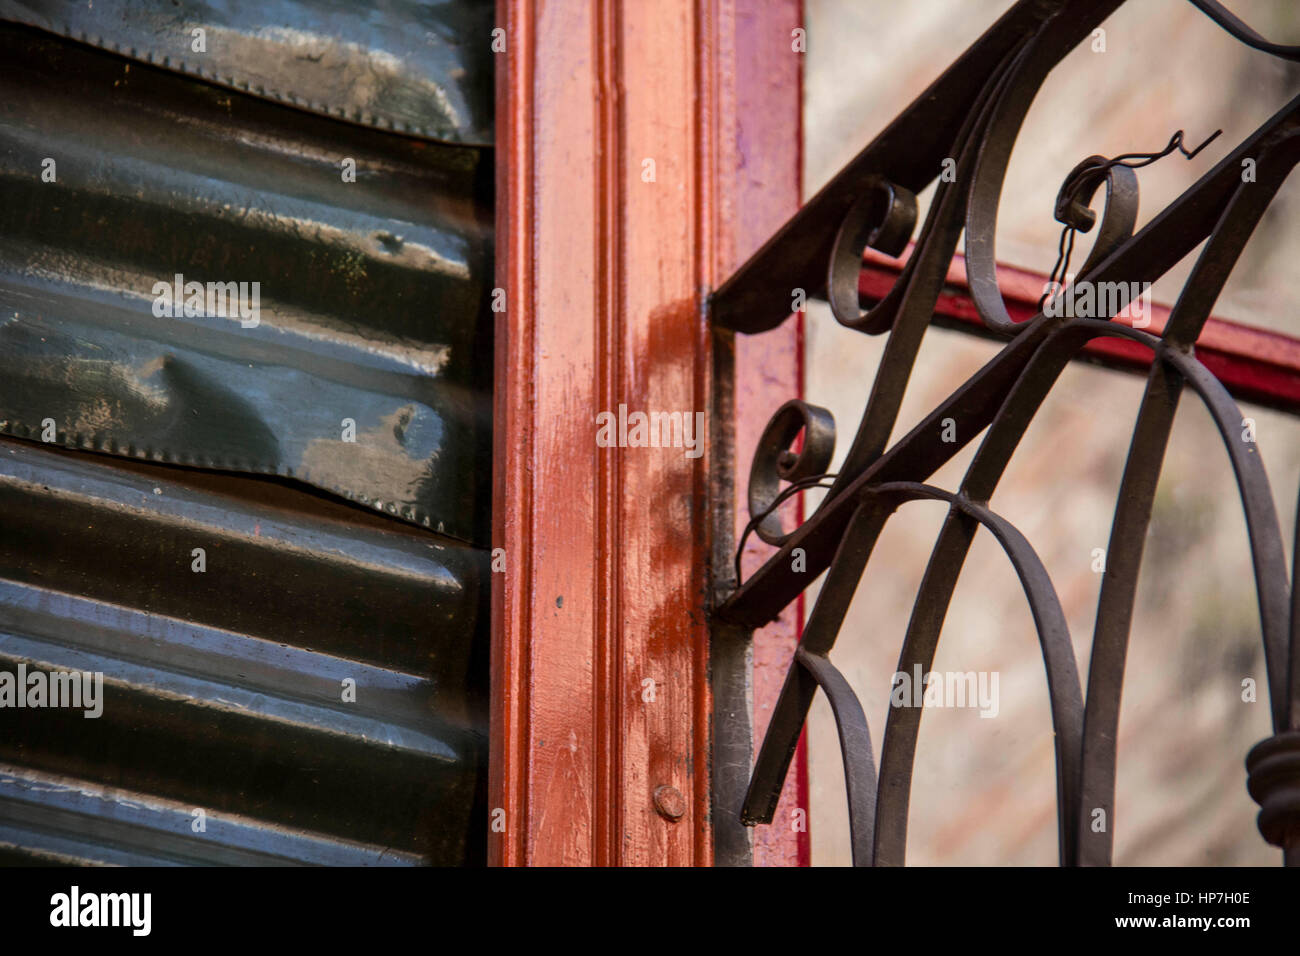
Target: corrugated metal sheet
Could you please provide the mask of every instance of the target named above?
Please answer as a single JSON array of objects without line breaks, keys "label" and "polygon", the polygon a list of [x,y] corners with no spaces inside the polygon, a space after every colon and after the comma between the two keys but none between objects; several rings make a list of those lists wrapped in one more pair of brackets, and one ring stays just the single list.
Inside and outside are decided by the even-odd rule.
[{"label": "corrugated metal sheet", "polygon": [[492,144],[492,66],[487,54],[494,15],[493,0],[370,0],[117,0],[0,0],[0,19],[26,24],[146,63],[159,65],[237,90],[345,120],[466,145]]},{"label": "corrugated metal sheet", "polygon": [[[478,466],[490,457],[490,207],[483,199],[490,154],[385,135],[274,106],[26,31],[0,31],[0,348],[10,359],[0,385],[0,431],[35,438],[50,419],[62,444],[153,460],[291,476],[467,541],[487,540],[486,481]],[[252,328],[236,317],[158,315],[155,288],[175,285],[177,274],[193,282],[259,282],[259,320]],[[343,160],[356,161],[356,182],[344,179]],[[344,420],[354,423],[355,442],[346,441]],[[45,181],[46,158],[54,162],[54,182]]]},{"label": "corrugated metal sheet", "polygon": [[[491,153],[386,134],[242,95],[21,27],[0,25],[0,429],[18,438],[0,439],[0,673],[102,672],[103,715],[88,720],[81,709],[0,706],[0,861],[400,864],[476,862],[482,858],[490,463]],[[260,322],[250,328],[233,317],[157,315],[152,290],[177,272],[197,281],[261,281]],[[341,176],[344,159],[355,160],[355,183]],[[56,163],[54,182],[41,177],[47,157]],[[486,43],[476,68],[491,71]],[[342,46],[367,39],[334,34]]]},{"label": "corrugated metal sheet", "polygon": [[[254,479],[216,478],[155,466],[116,467],[103,460],[9,442],[0,447],[0,512],[7,516],[0,552],[0,670],[103,672],[105,685],[101,717],[88,719],[77,709],[4,709],[0,715],[0,843],[58,852],[67,839],[101,832],[130,808],[149,839],[85,848],[89,859],[154,852],[155,836],[184,837],[181,855],[220,860],[236,848],[301,859],[335,856],[456,861],[464,854],[483,750],[481,662],[472,657],[483,635],[485,553],[378,518],[360,522],[352,510]],[[39,788],[65,802],[69,787],[88,798],[55,815],[31,818],[31,804]],[[222,822],[197,835],[190,830],[193,807]],[[346,679],[356,681],[356,703],[342,700]],[[193,571],[195,548],[203,548],[206,571]]]}]

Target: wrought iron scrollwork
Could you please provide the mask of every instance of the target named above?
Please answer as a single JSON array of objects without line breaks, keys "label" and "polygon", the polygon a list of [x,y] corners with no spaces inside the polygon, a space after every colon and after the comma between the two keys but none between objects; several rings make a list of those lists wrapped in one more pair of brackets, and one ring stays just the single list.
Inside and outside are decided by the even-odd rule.
[{"label": "wrought iron scrollwork", "polygon": [[[1097,222],[1096,195],[1105,186],[1099,229],[1077,281],[1114,284],[1118,294],[1097,318],[1043,312],[1026,322],[1012,321],[996,280],[994,233],[1007,165],[1023,119],[1051,68],[1123,0],[1022,0],[718,293],[715,320],[745,332],[771,327],[771,319],[741,314],[774,279],[763,274],[798,237],[835,224],[824,290],[836,319],[850,329],[889,336],[867,407],[838,475],[824,476],[834,446],[834,424],[823,409],[792,401],[774,415],[755,455],[748,502],[761,538],[779,549],[717,609],[723,619],[755,628],[772,619],[823,571],[827,571],[759,752],[741,815],[747,825],[769,824],[810,705],[818,689],[828,695],[837,725],[847,780],[854,862],[859,865],[903,864],[912,768],[922,708],[890,708],[877,772],[862,704],[828,657],[875,544],[892,513],[913,500],[941,500],[950,508],[926,569],[900,651],[899,672],[929,671],[957,579],[977,529],[985,527],[1005,550],[1020,580],[1038,632],[1055,729],[1060,863],[1109,865],[1112,827],[1097,832],[1088,824],[1096,807],[1113,819],[1119,704],[1138,573],[1158,479],[1180,396],[1188,389],[1200,399],[1220,430],[1245,510],[1257,591],[1274,733],[1248,756],[1249,792],[1260,805],[1259,830],[1291,866],[1300,864],[1300,586],[1288,578],[1277,512],[1258,448],[1241,440],[1241,409],[1195,355],[1194,344],[1250,235],[1300,157],[1300,95],[1291,101],[1137,232],[1138,183],[1133,168],[1158,154],[1087,158],[1067,175],[1054,210],[1067,230],[1089,231]],[[1023,435],[1068,362],[1092,339],[1127,338],[1154,354],[1130,446],[1112,526],[1085,689],[1056,589],[1029,541],[991,508],[991,499]],[[970,295],[986,329],[1007,339],[1006,347],[903,437],[888,445],[916,355],[962,233]],[[1205,242],[1160,335],[1112,320],[1128,305],[1132,288],[1161,276]],[[865,247],[899,254],[916,228],[916,192],[933,178],[941,179],[914,248],[892,289],[863,312],[857,286]],[[955,137],[913,150],[892,130],[916,128],[918,116],[940,116],[935,90],[967,99]],[[1212,0],[1190,0],[1229,33],[1256,49],[1295,61],[1300,48],[1270,43]],[[829,493],[800,526],[787,533],[775,518],[775,505],[808,484],[830,481]],[[955,493],[925,483],[934,471],[980,433],[984,435]],[[807,572],[791,572],[791,553],[803,549]],[[957,439],[941,441],[941,423],[951,419]],[[912,173],[908,158],[929,163],[925,178]],[[953,176],[942,176],[937,157],[952,157]],[[793,251],[791,270],[813,268]],[[1240,175],[1247,158],[1256,170],[1252,181]],[[1162,154],[1182,148],[1181,131]]]},{"label": "wrought iron scrollwork", "polygon": [[[826,409],[794,399],[781,407],[770,420],[760,439],[751,470],[748,493],[749,512],[756,520],[755,530],[763,541],[779,546],[786,538],[775,508],[779,503],[782,481],[805,487],[809,480],[822,480],[833,454],[835,441],[834,418]],[[803,436],[802,448],[796,453],[790,446],[799,435]]]}]

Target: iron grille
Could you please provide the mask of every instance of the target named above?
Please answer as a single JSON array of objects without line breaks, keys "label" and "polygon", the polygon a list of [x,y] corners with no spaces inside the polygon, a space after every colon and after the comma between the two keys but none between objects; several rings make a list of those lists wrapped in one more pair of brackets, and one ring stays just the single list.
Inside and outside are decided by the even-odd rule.
[{"label": "iron grille", "polygon": [[[762,743],[742,807],[726,807],[749,826],[770,823],[814,695],[825,692],[837,723],[847,786],[854,864],[903,864],[911,777],[922,706],[890,708],[877,772],[865,715],[856,694],[829,658],[845,615],[884,525],[901,506],[917,500],[943,501],[950,509],[926,568],[900,652],[899,672],[929,671],[957,577],[978,528],[990,531],[1011,560],[1033,614],[1046,672],[1055,738],[1059,856],[1062,865],[1111,863],[1112,829],[1089,826],[1097,809],[1113,820],[1119,702],[1138,571],[1163,458],[1181,394],[1188,389],[1202,401],[1220,431],[1244,506],[1252,552],[1274,734],[1246,755],[1250,795],[1260,804],[1259,831],[1293,865],[1300,864],[1300,589],[1288,577],[1279,524],[1261,456],[1230,390],[1197,357],[1196,341],[1247,240],[1300,156],[1300,96],[1292,100],[1136,233],[1138,184],[1133,167],[1154,156],[1083,159],[1060,188],[1056,212],[1069,237],[1098,227],[1093,248],[1074,282],[1114,290],[1105,307],[1083,317],[1057,313],[1054,292],[1024,319],[1014,321],[997,283],[994,232],[1008,162],[1022,122],[1045,78],[1124,0],[1020,0],[717,291],[709,304],[714,325],[752,335],[784,322],[794,288],[826,298],[838,322],[860,332],[889,335],[870,399],[842,468],[828,475],[836,431],[826,410],[793,400],[774,415],[755,452],[749,487],[750,530],[778,550],[719,602],[715,615],[724,624],[755,629],[772,620],[823,572],[827,572]],[[1129,341],[1152,356],[1116,506],[1084,695],[1060,600],[1031,543],[991,507],[991,499],[1023,435],[1067,364],[1098,338]],[[931,322],[962,232],[970,294],[984,333],[1006,340],[1003,349],[896,443],[888,443],[924,331]],[[1204,241],[1193,270],[1159,335],[1122,320],[1139,284],[1157,279]],[[912,253],[891,286],[862,309],[859,282],[866,248],[896,256],[915,232],[917,192],[937,179],[937,191]],[[1290,61],[1300,61],[1300,48],[1271,43],[1213,0],[1189,0],[1217,24],[1246,45]],[[784,500],[814,485],[829,489],[820,507],[790,533],[770,516]],[[980,434],[984,435],[956,492],[927,484],[928,477]],[[1091,203],[1104,186],[1100,217]]]}]

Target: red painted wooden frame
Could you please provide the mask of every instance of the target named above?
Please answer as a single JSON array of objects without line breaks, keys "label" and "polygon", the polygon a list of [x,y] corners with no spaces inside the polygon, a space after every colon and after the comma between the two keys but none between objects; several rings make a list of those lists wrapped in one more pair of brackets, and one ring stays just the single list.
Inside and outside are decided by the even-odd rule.
[{"label": "red painted wooden frame", "polygon": [[[715,514],[733,507],[713,494],[714,447],[692,460],[679,448],[597,448],[595,414],[612,410],[706,411],[716,394],[714,338],[704,315],[703,297],[796,208],[799,196],[799,57],[790,40],[801,19],[798,0],[596,0],[592,3],[498,0],[498,26],[506,30],[497,72],[497,276],[507,304],[497,323],[493,545],[505,550],[505,571],[493,575],[492,699],[489,796],[489,862],[506,865],[709,865],[713,860],[710,775],[712,708],[707,614]],[[798,390],[797,328],[736,344],[735,442],[747,450],[771,411]],[[754,640],[756,710],[771,707],[768,673],[780,675],[796,638],[793,614]],[[774,830],[757,841],[756,863],[806,861],[806,834]]]},{"label": "red painted wooden frame", "polygon": [[[499,0],[507,50],[498,61],[498,284],[507,294],[497,327],[494,545],[505,549],[505,571],[494,575],[489,857],[496,864],[711,864],[710,766],[713,738],[707,605],[716,515],[734,509],[731,488],[744,488],[749,453],[773,408],[800,392],[801,330],[796,321],[764,335],[714,339],[703,316],[702,299],[794,211],[799,200],[800,58],[790,41],[801,20],[800,0],[600,0],[590,3]],[[1238,397],[1300,411],[1300,342],[1285,336],[1212,318],[1196,348],[1203,361]],[[674,449],[600,449],[595,444],[595,414],[625,404],[632,410],[706,411],[719,392],[730,395],[729,422],[712,422],[715,446],[695,460]],[[798,634],[798,608],[753,637],[753,735],[760,739]],[[779,824],[754,832],[753,861],[759,865],[808,863],[807,833]],[[935,319],[959,327],[973,319],[959,256]],[[1001,283],[1011,307],[1032,315],[1043,278],[1004,268]],[[897,275],[898,263],[869,253],[860,288],[870,298],[884,293]],[[806,764],[800,752],[776,820],[807,804]],[[1147,357],[1112,339],[1091,345],[1093,357],[1122,366],[1144,366]],[[717,363],[717,345],[734,350],[734,382],[730,366]],[[725,501],[717,495],[719,468],[730,477]]]}]

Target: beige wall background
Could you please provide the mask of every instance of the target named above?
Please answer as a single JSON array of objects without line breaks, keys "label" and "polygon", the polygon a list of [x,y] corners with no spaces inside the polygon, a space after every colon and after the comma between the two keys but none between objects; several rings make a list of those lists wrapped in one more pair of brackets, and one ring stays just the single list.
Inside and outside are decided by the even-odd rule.
[{"label": "beige wall background", "polygon": [[[1240,700],[1243,677],[1265,686],[1259,627],[1244,520],[1229,465],[1212,422],[1192,395],[1183,400],[1160,484],[1139,590],[1123,697],[1114,834],[1117,865],[1277,864],[1281,856],[1259,838],[1245,785],[1244,754],[1270,732],[1266,696],[1253,705]],[[1139,172],[1143,224],[1300,90],[1300,71],[1237,43],[1184,0],[1132,0],[1106,23],[1106,52],[1077,49],[1050,77],[1031,110],[1010,164],[997,235],[999,260],[1045,273],[1053,264],[1060,227],[1051,216],[1055,195],[1068,170],[1089,155],[1158,150],[1181,127],[1194,145],[1220,127],[1224,134],[1191,163],[1175,155]],[[1055,782],[1051,727],[1043,668],[1033,624],[1011,566],[990,536],[981,530],[958,585],[936,657],[936,670],[999,672],[1000,715],[983,720],[975,709],[925,711],[912,788],[909,864],[1056,864]],[[1084,686],[1100,576],[1092,571],[1092,550],[1106,547],[1115,497],[1144,380],[1138,377],[1079,365],[1067,371],[1026,437],[992,504],[1030,539],[1052,576],[1069,620]],[[810,196],[1008,7],[1005,0],[806,0],[805,191]],[[833,657],[864,702],[877,755],[900,645],[923,570],[946,511],[939,504],[911,504],[891,521],[869,565]],[[1300,232],[1293,223],[1300,186],[1293,177],[1254,236],[1215,314],[1300,334],[1295,302],[1300,288]],[[846,330],[817,302],[807,316],[807,399],[831,409],[839,425],[838,467],[867,400],[884,341]],[[829,707],[819,699],[810,721],[813,864],[848,864],[847,816],[837,739]],[[927,334],[896,431],[900,436],[996,351],[997,345],[934,328]],[[1254,419],[1290,553],[1300,481],[1300,419],[1245,406]],[[1300,5],[1286,0],[1233,0],[1232,10],[1270,38],[1300,43]],[[1154,288],[1156,301],[1172,303],[1187,274],[1190,260]],[[933,480],[954,489],[973,452],[973,444]],[[1091,239],[1082,235],[1072,262],[1084,261]]]}]

